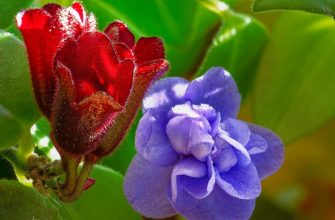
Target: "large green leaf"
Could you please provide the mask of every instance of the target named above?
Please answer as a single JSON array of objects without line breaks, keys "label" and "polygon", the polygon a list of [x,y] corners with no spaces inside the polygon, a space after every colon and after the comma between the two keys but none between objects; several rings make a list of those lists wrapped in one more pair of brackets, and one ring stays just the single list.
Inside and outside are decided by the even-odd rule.
[{"label": "large green leaf", "polygon": [[272,37],[270,42],[263,57],[262,64],[256,84],[253,99],[253,113],[255,121],[274,130],[283,138],[285,142],[290,142],[313,131],[335,117],[335,63],[333,57],[335,53],[335,23],[333,19],[324,16],[308,14],[300,12],[286,12],[279,20],[274,28]]},{"label": "large green leaf", "polygon": [[15,145],[20,138],[22,134],[22,129],[20,125],[18,123],[13,117],[10,112],[0,105],[0,150],[4,149],[11,146]]},{"label": "large green leaf", "polygon": [[130,219],[132,220],[141,219],[140,215],[135,212],[128,203],[124,195],[123,190],[123,177],[118,173],[108,168],[101,166],[96,166],[93,171],[91,176],[96,180],[96,183],[89,189],[82,194],[78,200],[72,203],[65,205],[74,209],[77,213],[80,220],[86,220],[97,219],[101,220],[118,219]]},{"label": "large green leaf", "polygon": [[271,10],[301,10],[314,13],[324,14],[333,17],[335,16],[335,0],[254,0],[252,9],[256,12],[266,11]]},{"label": "large green leaf", "polygon": [[20,40],[19,40],[13,35],[6,32],[0,31],[0,148],[4,148],[18,143],[20,138],[28,133],[31,125],[40,117],[34,99],[29,74],[28,64],[24,46]]},{"label": "large green leaf", "polygon": [[257,20],[245,15],[234,13],[230,13],[229,16],[223,17],[223,24],[213,40],[213,41],[206,55],[203,64],[197,73],[197,77],[201,75],[212,66],[222,66],[228,70],[233,76],[239,87],[239,90],[243,96],[247,93],[258,66],[259,59],[267,38],[267,33],[265,28]]},{"label": "large green leaf", "polygon": [[57,209],[49,199],[39,193],[34,189],[24,186],[16,181],[0,180],[0,219],[11,219],[15,220],[24,219],[40,219],[57,220],[62,219]]},{"label": "large green leaf", "polygon": [[16,13],[25,8],[33,1],[31,0],[0,0],[0,28],[4,28],[8,26],[14,21],[14,17]]}]

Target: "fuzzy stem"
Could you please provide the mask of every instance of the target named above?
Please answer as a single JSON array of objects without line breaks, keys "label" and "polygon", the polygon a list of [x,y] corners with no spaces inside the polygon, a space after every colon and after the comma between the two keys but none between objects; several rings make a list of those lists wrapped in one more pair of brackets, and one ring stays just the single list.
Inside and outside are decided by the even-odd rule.
[{"label": "fuzzy stem", "polygon": [[76,185],[73,192],[71,194],[65,195],[61,195],[60,199],[64,201],[65,202],[71,202],[77,199],[83,190],[83,187],[86,182],[87,178],[88,178],[91,171],[94,165],[94,163],[92,163],[85,161],[84,165],[78,178],[76,182]]},{"label": "fuzzy stem", "polygon": [[62,158],[62,159],[64,166],[65,171],[66,169],[66,181],[62,190],[61,189],[61,193],[64,195],[67,195],[71,194],[74,190],[77,184],[77,171],[79,164],[79,160],[72,158]]}]

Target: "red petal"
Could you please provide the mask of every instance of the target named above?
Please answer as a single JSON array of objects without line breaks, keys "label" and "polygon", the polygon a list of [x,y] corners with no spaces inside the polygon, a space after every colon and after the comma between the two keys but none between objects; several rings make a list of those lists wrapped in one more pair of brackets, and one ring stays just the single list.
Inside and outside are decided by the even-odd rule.
[{"label": "red petal", "polygon": [[52,17],[56,15],[62,8],[60,5],[54,3],[50,3],[45,5],[44,5],[42,9],[46,12]]},{"label": "red petal", "polygon": [[93,152],[89,154],[87,159],[92,161],[96,161],[102,157],[110,153],[117,147],[129,128],[133,119],[134,118],[142,100],[147,89],[152,83],[166,72],[168,68],[168,63],[164,60],[157,60],[150,63],[150,64],[138,66],[133,85],[131,92],[128,98],[124,109],[120,112],[114,120],[107,132],[104,136],[101,142],[99,147]]},{"label": "red petal", "polygon": [[131,60],[127,59],[118,65],[117,70],[118,74],[115,78],[114,84],[109,86],[107,90],[108,93],[112,95],[112,97],[116,100],[123,106],[124,106],[129,95],[132,86],[133,80],[134,64]]},{"label": "red petal", "polygon": [[112,122],[118,111],[119,111],[123,108],[107,94],[102,92],[96,93],[84,99],[81,103],[77,104],[74,100],[74,88],[70,70],[62,64],[58,63],[56,70],[58,80],[52,117],[52,136],[55,146],[62,153],[77,154],[85,154],[93,150],[97,147],[102,136]]},{"label": "red petal", "polygon": [[87,190],[94,185],[95,181],[96,183],[95,179],[89,178],[88,177],[83,187],[83,190]]},{"label": "red petal", "polygon": [[131,60],[126,60],[120,63],[116,54],[113,46],[108,38],[105,34],[97,32],[85,33],[75,42],[69,42],[58,52],[57,59],[71,70],[72,75],[76,91],[76,102],[79,102],[86,97],[98,91],[103,91],[109,94],[118,102],[123,105],[129,93],[132,83],[134,66]]},{"label": "red petal", "polygon": [[122,61],[125,59],[129,59],[134,60],[135,58],[132,50],[127,46],[123,43],[113,43],[113,47],[117,56],[119,61],[121,62]]},{"label": "red petal", "polygon": [[47,13],[42,10],[34,9],[19,13],[17,16],[17,24],[22,33],[27,49],[30,64],[30,68],[33,84],[36,99],[42,112],[48,117],[50,114],[50,108],[54,91],[54,75],[52,70],[53,64],[53,59],[58,45],[61,38],[61,32],[53,29],[49,29],[51,17]]},{"label": "red petal", "polygon": [[135,39],[133,34],[132,34],[124,23],[120,21],[115,21],[109,25],[104,31],[111,40],[113,42],[121,42],[125,44],[130,48],[133,48],[135,44]]},{"label": "red petal", "polygon": [[30,69],[32,78],[35,95],[38,104],[42,112],[46,117],[50,117],[52,101],[55,88],[55,78],[53,70],[54,57],[58,48],[63,40],[69,37],[77,37],[86,31],[90,31],[93,27],[87,24],[80,19],[79,6],[75,5],[76,9],[70,8],[63,8],[56,4],[47,4],[41,9],[34,9],[21,12],[16,16],[17,25],[22,33],[26,46],[30,65]]},{"label": "red petal", "polygon": [[78,2],[74,2],[71,7],[78,13],[82,21],[85,21],[86,19],[86,12],[83,6]]},{"label": "red petal", "polygon": [[164,51],[164,46],[162,42],[159,38],[153,37],[145,38],[143,37],[139,39],[137,43],[134,51],[136,59],[136,63],[140,65],[151,61],[160,59],[164,59],[165,56]]}]

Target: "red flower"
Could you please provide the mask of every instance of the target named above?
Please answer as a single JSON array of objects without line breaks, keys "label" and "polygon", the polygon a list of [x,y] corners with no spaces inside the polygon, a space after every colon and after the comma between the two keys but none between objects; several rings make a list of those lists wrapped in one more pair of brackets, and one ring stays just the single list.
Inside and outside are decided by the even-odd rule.
[{"label": "red flower", "polygon": [[140,38],[135,45],[135,37],[122,22],[116,21],[109,25],[104,32],[97,32],[95,26],[95,20],[92,15],[88,16],[80,3],[74,3],[70,8],[64,8],[55,4],[49,4],[40,9],[34,9],[21,12],[17,16],[17,24],[23,36],[27,48],[33,85],[36,99],[41,111],[50,121],[52,129],[51,136],[54,143],[63,158],[75,157],[80,159],[84,156],[87,161],[94,163],[103,156],[110,153],[119,144],[130,125],[135,115],[148,86],[168,69],[168,64],[164,59],[164,48],[160,38]]}]

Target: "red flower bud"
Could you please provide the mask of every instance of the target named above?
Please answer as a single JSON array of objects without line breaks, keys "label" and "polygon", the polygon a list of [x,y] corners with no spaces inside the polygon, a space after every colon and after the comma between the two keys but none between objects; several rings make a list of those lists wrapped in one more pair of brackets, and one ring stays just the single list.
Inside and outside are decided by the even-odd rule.
[{"label": "red flower bud", "polygon": [[22,33],[27,48],[34,91],[40,109],[49,120],[52,128],[51,137],[57,149],[63,157],[74,157],[79,158],[84,157],[91,162],[95,162],[103,156],[113,151],[122,139],[130,125],[137,111],[148,86],[168,69],[168,64],[164,59],[164,48],[160,38],[140,38],[136,44],[133,35],[123,23],[119,21],[114,22],[108,26],[104,32],[98,32],[95,28],[95,19],[91,14],[88,18],[80,3],[74,3],[70,8],[63,8],[55,4],[49,4],[40,9],[34,9],[21,12],[17,16],[17,24]]},{"label": "red flower bud", "polygon": [[27,49],[30,66],[31,75],[36,99],[42,113],[48,118],[50,118],[51,110],[55,88],[55,76],[53,68],[54,58],[57,50],[68,37],[77,37],[86,32],[94,31],[96,28],[95,19],[93,15],[87,16],[85,11],[81,4],[77,2],[68,8],[64,8],[56,4],[47,4],[41,9],[34,9],[23,11],[16,16],[17,25],[23,36]]}]

